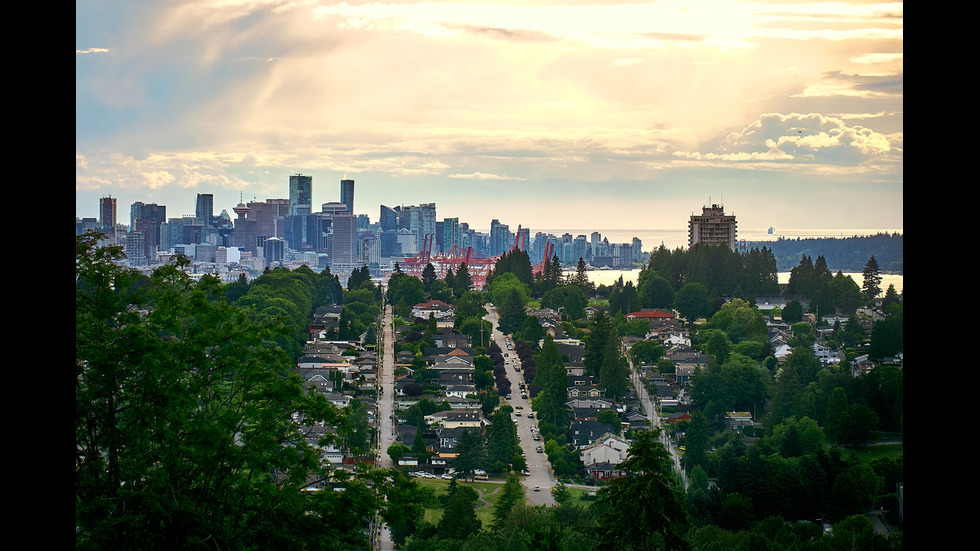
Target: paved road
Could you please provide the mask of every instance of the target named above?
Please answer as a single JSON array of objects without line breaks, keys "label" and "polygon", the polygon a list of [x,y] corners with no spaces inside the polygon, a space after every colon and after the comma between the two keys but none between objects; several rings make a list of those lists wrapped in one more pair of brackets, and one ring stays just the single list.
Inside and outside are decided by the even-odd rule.
[{"label": "paved road", "polygon": [[[495,308],[488,305],[486,319],[492,322],[494,327],[492,338],[506,355],[504,359],[510,363],[506,368],[507,377],[512,387],[511,399],[506,402],[516,409],[521,406],[522,415],[513,417],[517,426],[517,431],[527,464],[529,474],[524,478],[525,496],[530,505],[556,505],[550,491],[556,482],[546,453],[534,451],[539,444],[543,448],[544,442],[533,440],[532,426],[537,430],[537,419],[529,419],[525,416],[531,411],[530,400],[522,398],[519,386],[523,379],[523,372],[517,372],[513,366],[520,366],[520,361],[514,351],[508,349],[509,338],[498,330],[498,314]],[[535,486],[541,489],[537,492],[532,491]]]},{"label": "paved road", "polygon": [[[379,467],[390,467],[394,465],[386,450],[395,440],[395,425],[393,416],[394,388],[394,341],[392,325],[393,320],[391,306],[386,304],[383,322],[382,336],[383,340],[381,357],[379,363],[380,393],[379,399],[378,440]],[[384,551],[394,551],[394,546],[387,524],[383,524],[377,539],[377,549]]]},{"label": "paved road", "polygon": [[[643,376],[638,369],[634,367],[628,356],[627,357],[630,368],[630,377],[638,397],[640,398],[641,404],[652,426],[661,426],[662,422],[644,384]],[[674,466],[674,470],[682,474],[684,482],[685,489],[688,485],[688,480],[686,475],[681,467],[679,454],[667,430],[663,429],[659,438],[666,448],[672,459]]]}]

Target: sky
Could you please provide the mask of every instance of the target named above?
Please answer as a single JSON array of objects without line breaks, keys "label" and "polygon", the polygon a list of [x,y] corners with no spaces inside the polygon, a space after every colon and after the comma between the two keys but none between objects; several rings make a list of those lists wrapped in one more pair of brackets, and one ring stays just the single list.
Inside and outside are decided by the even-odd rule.
[{"label": "sky", "polygon": [[690,215],[713,203],[723,204],[743,228],[860,228],[903,231],[903,4],[866,1],[615,0],[327,1],[301,0],[76,0],[76,217],[98,217],[99,197],[117,197],[119,222],[128,223],[129,206],[136,201],[166,205],[169,217],[194,214],[197,193],[213,193],[216,213],[255,199],[287,198],[290,174],[313,176],[313,204],[339,201],[341,179],[355,179],[354,211],[377,221],[380,206],[437,204],[437,219],[456,217],[477,229],[489,229],[491,219],[532,228],[686,228]]}]

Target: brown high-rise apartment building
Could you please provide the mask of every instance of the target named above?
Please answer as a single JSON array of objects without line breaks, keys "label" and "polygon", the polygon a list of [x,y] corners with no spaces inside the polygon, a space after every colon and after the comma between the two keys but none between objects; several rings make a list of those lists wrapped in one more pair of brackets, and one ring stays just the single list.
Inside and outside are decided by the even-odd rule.
[{"label": "brown high-rise apartment building", "polygon": [[689,225],[689,246],[701,243],[725,245],[735,252],[737,245],[737,239],[736,235],[737,227],[735,215],[725,215],[723,206],[712,203],[711,207],[703,207],[701,215],[691,215]]}]

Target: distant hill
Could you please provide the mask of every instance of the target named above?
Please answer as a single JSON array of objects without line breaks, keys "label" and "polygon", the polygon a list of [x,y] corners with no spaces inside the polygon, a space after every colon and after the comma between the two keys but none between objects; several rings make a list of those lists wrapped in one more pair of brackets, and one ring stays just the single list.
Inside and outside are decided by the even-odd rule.
[{"label": "distant hill", "polygon": [[777,241],[747,242],[749,248],[759,248],[766,247],[772,251],[777,263],[777,269],[781,272],[786,272],[797,266],[804,254],[815,261],[818,256],[823,256],[830,271],[861,272],[870,257],[875,256],[881,272],[903,274],[903,234],[880,233],[872,236],[856,236],[844,238],[801,238],[791,239],[781,238]]}]

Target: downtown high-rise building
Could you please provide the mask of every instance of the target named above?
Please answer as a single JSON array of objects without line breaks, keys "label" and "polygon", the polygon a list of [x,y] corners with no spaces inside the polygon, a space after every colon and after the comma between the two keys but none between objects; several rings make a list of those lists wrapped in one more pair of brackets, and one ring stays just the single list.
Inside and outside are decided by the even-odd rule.
[{"label": "downtown high-rise building", "polygon": [[312,176],[305,176],[301,174],[296,174],[289,177],[289,214],[309,214],[312,210]]},{"label": "downtown high-rise building", "polygon": [[99,225],[104,228],[109,229],[114,229],[117,221],[117,199],[110,197],[100,198],[99,207]]},{"label": "downtown high-rise building", "polygon": [[346,204],[349,213],[354,214],[353,204],[354,200],[354,180],[345,179],[341,180],[340,202]]},{"label": "downtown high-rise building", "polygon": [[196,203],[196,217],[201,220],[203,225],[206,226],[212,225],[214,214],[214,201],[213,194],[197,194]]},{"label": "downtown high-rise building", "polygon": [[423,251],[427,243],[435,243],[436,227],[436,207],[435,203],[427,203],[414,206],[403,206],[399,215],[399,227],[405,227],[403,222],[406,217],[408,222],[407,228],[415,235],[416,245],[416,251]]},{"label": "downtown high-rise building", "polygon": [[443,221],[442,251],[447,252],[452,251],[453,247],[460,248],[462,245],[461,235],[459,221],[459,217],[454,218],[445,218]]},{"label": "downtown high-rise building", "polygon": [[160,250],[169,248],[169,237],[165,242],[161,240],[161,232],[167,221],[166,205],[146,204],[139,202],[134,202],[130,209],[130,227],[129,234],[136,232],[142,233],[143,257],[150,262],[156,257],[156,253]]},{"label": "downtown high-rise building", "polygon": [[106,239],[113,244],[117,243],[116,229],[117,209],[117,199],[109,197],[102,197],[99,203],[99,220],[100,232],[104,234]]}]

